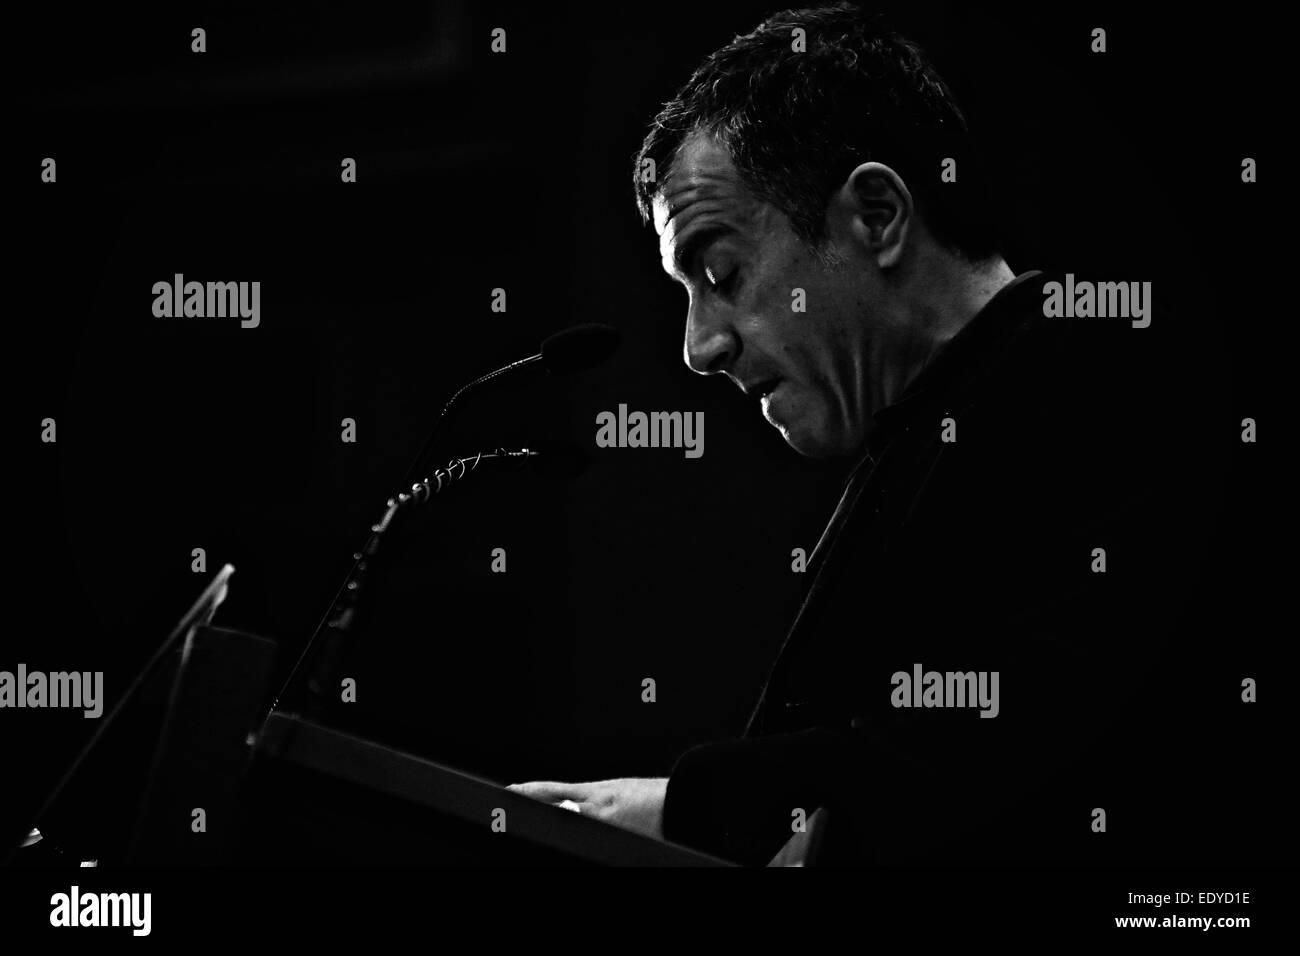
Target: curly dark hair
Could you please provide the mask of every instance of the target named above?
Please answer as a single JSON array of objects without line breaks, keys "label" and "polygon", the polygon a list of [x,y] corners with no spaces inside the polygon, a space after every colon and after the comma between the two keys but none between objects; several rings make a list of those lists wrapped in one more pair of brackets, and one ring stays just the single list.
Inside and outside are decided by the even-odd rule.
[{"label": "curly dark hair", "polygon": [[[713,135],[727,149],[746,187],[787,215],[796,234],[815,248],[823,243],[827,202],[852,169],[866,160],[888,164],[904,180],[931,234],[941,244],[978,263],[1001,251],[987,180],[963,116],[949,88],[916,44],[896,33],[881,16],[844,4],[778,13],[710,55],[654,119],[635,160],[634,180],[640,213],[648,222],[659,182],[642,180],[645,159],[652,160],[661,179],[687,138],[698,131]],[[958,159],[957,183],[940,179],[943,158]],[[793,51],[794,29],[805,30],[806,51]]]}]

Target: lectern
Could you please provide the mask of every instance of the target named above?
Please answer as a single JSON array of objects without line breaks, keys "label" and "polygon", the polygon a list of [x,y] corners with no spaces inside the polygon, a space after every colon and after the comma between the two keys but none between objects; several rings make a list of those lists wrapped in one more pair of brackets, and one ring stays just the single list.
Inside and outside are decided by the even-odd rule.
[{"label": "lectern", "polygon": [[383,864],[475,866],[719,866],[727,862],[516,794],[499,785],[412,754],[286,713],[272,712],[258,735],[254,764],[247,788],[248,810],[243,853],[248,862],[268,864]]},{"label": "lectern", "polygon": [[[175,629],[117,704],[47,801],[36,822],[51,829],[71,851],[97,854],[104,864],[186,865],[241,864],[261,865],[604,866],[727,866],[731,863],[517,794],[501,785],[326,724],[309,707],[283,706],[268,691],[276,645],[256,636],[211,626],[212,613],[223,597],[232,568],[226,566]],[[813,861],[826,815],[821,812],[813,816],[807,833],[795,834],[771,865],[799,867]],[[110,724],[116,724],[121,747],[99,747]],[[141,773],[112,773],[131,752]],[[120,716],[134,708],[137,730]],[[117,803],[102,799],[109,790],[118,793]],[[134,828],[121,826],[134,815]]]}]

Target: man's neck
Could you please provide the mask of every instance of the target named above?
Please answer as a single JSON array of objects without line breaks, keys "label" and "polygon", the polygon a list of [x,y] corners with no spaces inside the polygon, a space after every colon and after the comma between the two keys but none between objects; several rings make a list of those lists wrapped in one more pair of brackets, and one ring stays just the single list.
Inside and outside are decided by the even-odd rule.
[{"label": "man's neck", "polygon": [[931,361],[984,307],[1002,288],[1015,279],[1015,275],[1002,257],[998,256],[976,266],[958,258],[932,264],[936,267],[926,270],[925,280],[915,284],[920,293],[909,301],[907,328],[897,366],[885,383],[884,406],[892,404]]}]

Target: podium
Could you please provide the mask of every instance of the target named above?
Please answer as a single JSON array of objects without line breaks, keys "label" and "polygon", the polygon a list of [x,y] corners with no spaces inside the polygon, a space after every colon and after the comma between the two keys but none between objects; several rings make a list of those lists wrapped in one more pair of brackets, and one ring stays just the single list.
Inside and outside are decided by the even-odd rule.
[{"label": "podium", "polygon": [[[46,802],[36,822],[52,830],[59,845],[97,856],[109,865],[225,865],[286,866],[389,865],[467,867],[638,866],[730,866],[735,864],[514,793],[498,784],[304,716],[302,711],[271,704],[270,679],[276,648],[269,640],[209,624],[233,568],[225,567],[118,702]],[[819,809],[805,832],[795,834],[770,866],[803,866],[815,863],[826,814]],[[117,723],[119,746],[99,746],[110,723]],[[129,785],[139,775],[142,791]],[[138,770],[122,772],[127,760]]]},{"label": "podium", "polygon": [[729,866],[725,861],[516,794],[499,785],[421,757],[279,711],[271,713],[258,736],[248,790],[242,861],[267,865],[594,866]]}]

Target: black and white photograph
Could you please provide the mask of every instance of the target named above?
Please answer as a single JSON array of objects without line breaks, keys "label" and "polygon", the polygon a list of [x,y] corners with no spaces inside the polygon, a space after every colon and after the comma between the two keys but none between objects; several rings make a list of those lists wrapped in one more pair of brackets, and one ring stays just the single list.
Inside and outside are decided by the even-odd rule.
[{"label": "black and white photograph", "polygon": [[[815,948],[829,909],[879,942],[973,933],[993,942],[1209,938],[1232,950],[1285,936],[1296,888],[1291,572],[1289,421],[1280,400],[1295,308],[1284,257],[1295,245],[1282,137],[1291,122],[1282,21],[1266,10],[1099,3],[978,5],[948,2],[574,4],[435,0],[361,4],[182,2],[117,6],[23,5],[10,20],[10,300],[6,418],[11,529],[10,618],[0,645],[0,919],[14,944],[242,941],[451,943],[518,932],[526,946],[615,942],[630,930],[682,932],[691,905],[762,934],[780,924]],[[736,869],[823,869],[790,880]]]}]

